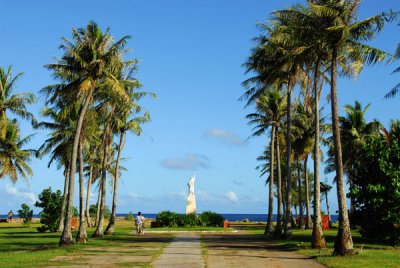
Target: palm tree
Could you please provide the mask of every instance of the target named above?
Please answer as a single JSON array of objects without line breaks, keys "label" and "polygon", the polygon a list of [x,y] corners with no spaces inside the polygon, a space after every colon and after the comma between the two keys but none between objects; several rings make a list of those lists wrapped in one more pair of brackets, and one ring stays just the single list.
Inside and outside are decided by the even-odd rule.
[{"label": "palm tree", "polygon": [[[284,230],[284,237],[291,237],[291,198],[290,193],[291,183],[291,135],[287,134],[291,132],[291,93],[294,87],[302,75],[301,61],[299,57],[300,51],[294,49],[294,47],[281,44],[274,43],[275,28],[271,29],[266,24],[260,24],[260,27],[269,34],[269,37],[263,36],[258,39],[259,43],[255,49],[253,49],[252,54],[245,66],[247,67],[247,71],[255,71],[258,75],[245,81],[244,85],[248,87],[252,84],[256,85],[248,89],[241,99],[248,99],[248,104],[253,102],[265,91],[267,87],[275,84],[280,85],[286,84],[286,97],[287,101],[286,110],[286,123],[287,133],[286,137],[287,165],[288,172],[286,185],[287,189],[286,200],[286,206]],[[281,19],[276,17],[274,23],[279,25]]]},{"label": "palm tree", "polygon": [[327,13],[326,20],[326,27],[324,40],[330,45],[331,55],[331,93],[332,123],[334,142],[334,147],[336,170],[337,188],[339,215],[339,223],[338,234],[335,241],[334,248],[334,254],[339,255],[353,254],[353,245],[346,205],[346,197],[344,188],[343,165],[338,111],[337,94],[337,70],[339,57],[344,54],[350,54],[352,58],[364,63],[375,63],[381,61],[386,57],[386,53],[370,46],[360,43],[360,41],[367,41],[373,39],[377,33],[383,29],[385,16],[381,15],[373,16],[361,21],[357,21],[357,11],[361,1],[359,0],[336,1],[330,0],[316,1]]},{"label": "palm tree", "polygon": [[113,197],[112,210],[110,220],[108,225],[104,233],[109,234],[113,233],[116,215],[117,195],[118,185],[119,171],[120,167],[121,153],[123,149],[126,142],[126,132],[130,131],[134,133],[134,134],[138,136],[142,133],[142,128],[141,130],[140,124],[150,121],[150,117],[149,113],[145,113],[144,116],[136,117],[126,122],[127,117],[125,118],[125,122],[121,121],[122,124],[118,128],[120,134],[120,138],[119,143],[117,147],[117,153],[116,166],[114,175],[113,190]]},{"label": "palm tree", "polygon": [[[156,94],[145,92],[137,92],[136,89],[142,86],[140,83],[133,75],[137,70],[137,60],[132,60],[124,63],[124,67],[121,71],[119,76],[121,84],[131,98],[131,102],[124,105],[120,102],[116,102],[115,113],[119,115],[114,118],[115,122],[113,124],[115,133],[120,135],[119,145],[117,147],[117,155],[115,172],[113,176],[114,180],[113,185],[113,199],[112,210],[110,220],[104,234],[109,234],[113,233],[116,215],[116,211],[118,187],[119,172],[120,166],[121,153],[126,141],[126,132],[130,131],[136,135],[139,136],[142,132],[140,125],[150,121],[150,115],[147,111],[141,116],[137,116],[135,115],[141,113],[142,109],[137,103],[140,99],[148,95],[149,95],[155,98]],[[130,119],[131,115],[135,116]]]},{"label": "palm tree", "polygon": [[34,94],[26,92],[19,93],[17,94],[13,94],[13,90],[15,86],[17,81],[24,73],[19,73],[13,77],[12,74],[12,66],[9,66],[6,72],[1,66],[0,69],[0,130],[3,136],[7,130],[7,117],[6,112],[9,111],[23,118],[31,120],[32,125],[36,125],[36,120],[32,113],[28,112],[26,106],[28,104],[32,104],[35,102],[35,98]]},{"label": "palm tree", "polygon": [[[253,128],[254,132],[251,136],[259,136],[265,132],[267,128],[271,127],[270,151],[269,184],[269,195],[268,222],[264,233],[269,234],[273,233],[273,194],[274,176],[275,170],[274,166],[275,158],[275,148],[276,132],[280,125],[284,115],[284,106],[285,98],[281,96],[280,91],[271,89],[264,94],[260,96],[256,103],[257,113],[247,115],[246,118],[250,120],[248,125],[257,125]],[[278,207],[280,202],[278,200]]]},{"label": "palm tree", "polygon": [[73,29],[72,34],[73,38],[72,42],[63,37],[64,42],[60,47],[64,52],[63,57],[54,64],[45,65],[46,68],[52,71],[55,78],[61,80],[63,84],[58,84],[47,86],[44,90],[47,94],[48,102],[53,103],[58,99],[65,99],[74,102],[76,95],[81,99],[80,104],[79,115],[76,126],[72,151],[69,184],[69,193],[66,216],[66,221],[59,245],[67,245],[73,243],[71,228],[72,209],[77,157],[81,131],[86,112],[89,106],[96,97],[97,89],[106,87],[112,93],[119,95],[124,98],[126,102],[130,102],[130,98],[123,89],[113,74],[114,69],[121,64],[121,59],[126,43],[128,36],[125,37],[115,42],[110,34],[108,28],[104,33],[95,22],[89,22],[86,28]]},{"label": "palm tree", "polygon": [[[355,101],[354,106],[349,105],[345,105],[344,108],[346,115],[345,117],[340,117],[339,119],[341,138],[342,143],[346,149],[343,153],[343,159],[344,173],[347,175],[350,187],[350,194],[353,188],[353,181],[357,176],[357,170],[355,166],[359,160],[358,158],[360,154],[361,146],[371,137],[377,135],[380,124],[379,122],[375,121],[367,123],[365,119],[365,115],[371,105],[369,104],[362,108],[361,102]],[[351,194],[350,212],[355,212],[355,204],[354,199]]]},{"label": "palm tree", "polygon": [[42,117],[48,117],[53,122],[41,122],[36,124],[35,128],[40,129],[46,128],[51,130],[49,137],[38,150],[41,157],[42,155],[52,152],[48,166],[49,168],[55,160],[57,163],[57,168],[64,167],[64,187],[63,200],[60,215],[60,222],[57,231],[62,232],[64,228],[65,215],[66,203],[68,195],[69,171],[72,147],[71,145],[73,141],[73,121],[69,119],[74,117],[71,113],[66,117],[62,117],[49,107],[45,107],[41,112]]},{"label": "palm tree", "polygon": [[20,174],[25,181],[28,177],[28,176],[32,176],[32,171],[29,165],[30,160],[33,155],[37,154],[37,151],[32,149],[22,149],[30,140],[33,135],[28,136],[22,139],[20,137],[20,131],[16,118],[7,123],[6,127],[5,136],[0,137],[0,178],[4,178],[9,177],[14,184],[18,179]]},{"label": "palm tree", "polygon": [[[385,98],[390,98],[396,96],[400,88],[400,83],[399,83],[388,92],[385,96]],[[400,57],[400,44],[398,44],[397,47],[394,57],[397,59],[399,59]],[[392,72],[395,73],[400,72],[400,67],[398,67]]]},{"label": "palm tree", "polygon": [[[338,61],[345,58],[349,62],[359,62],[351,66],[361,72],[362,64],[375,63],[384,59],[386,55],[384,52],[359,42],[370,40],[379,32],[383,29],[384,19],[393,19],[393,14],[384,14],[371,17],[362,21],[356,21],[357,17],[356,14],[361,0],[308,0],[311,12],[317,17],[320,22],[318,27],[314,27],[314,34],[310,36],[314,39],[314,43],[319,43],[324,49],[320,51],[325,55],[329,51],[330,81],[331,90],[330,94],[332,113],[332,122],[334,141],[335,161],[337,182],[338,180],[337,190],[339,209],[339,227],[337,237],[335,241],[334,254],[339,255],[345,255],[353,253],[353,246],[345,200],[342,157],[339,127],[336,80],[338,72]],[[296,27],[296,29],[301,29],[301,27]]]}]

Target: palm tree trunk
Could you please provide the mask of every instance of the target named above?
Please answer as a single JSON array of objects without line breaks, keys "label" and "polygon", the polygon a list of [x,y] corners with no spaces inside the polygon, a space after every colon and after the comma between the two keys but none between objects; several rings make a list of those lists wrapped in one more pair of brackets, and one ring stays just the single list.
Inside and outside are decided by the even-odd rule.
[{"label": "palm tree trunk", "polygon": [[323,234],[321,218],[320,199],[320,150],[320,125],[319,102],[319,62],[318,60],[314,70],[314,84],[315,110],[314,112],[315,116],[315,126],[314,149],[314,212],[312,239],[311,244],[313,248],[322,248],[326,246],[325,238],[324,238]]},{"label": "palm tree trunk", "polygon": [[287,93],[287,131],[286,135],[287,145],[286,143],[287,149],[287,179],[286,186],[286,208],[285,217],[284,232],[283,236],[287,239],[292,236],[291,226],[292,216],[291,191],[292,184],[291,171],[291,90],[292,88],[290,79],[289,78]]},{"label": "palm tree trunk", "polygon": [[101,178],[99,182],[99,187],[97,203],[96,217],[95,226],[97,227],[99,225],[99,221],[100,217],[99,218],[100,213],[101,199],[102,193],[102,189]]},{"label": "palm tree trunk", "polygon": [[297,163],[298,181],[298,194],[299,212],[299,220],[298,229],[304,229],[303,212],[302,200],[301,177],[301,168],[299,159],[297,159]]},{"label": "palm tree trunk", "polygon": [[275,130],[276,132],[275,126],[272,126],[271,136],[270,147],[270,170],[269,191],[269,198],[268,213],[268,217],[267,224],[265,229],[264,234],[272,234],[274,230],[273,227],[273,195],[274,177],[275,169],[274,171],[274,166],[275,158],[274,160],[275,154],[274,150],[275,148]]},{"label": "palm tree trunk", "polygon": [[60,213],[60,220],[59,225],[57,229],[57,232],[62,232],[64,228],[65,214],[66,203],[68,194],[69,182],[69,167],[67,163],[66,165],[64,175],[65,176],[64,185],[64,191],[63,196],[62,207]]},{"label": "palm tree trunk", "polygon": [[342,151],[341,146],[339,125],[338,110],[336,81],[337,75],[337,47],[333,47],[332,54],[331,79],[331,98],[332,120],[332,126],[334,141],[334,146],[336,170],[336,180],[339,215],[339,222],[338,233],[334,245],[334,255],[348,255],[353,253],[353,245],[346,203],[346,196],[344,186],[343,166],[342,157]]},{"label": "palm tree trunk", "polygon": [[69,182],[68,199],[65,224],[63,232],[60,238],[59,245],[61,246],[73,244],[73,239],[71,229],[72,212],[74,197],[74,188],[76,168],[77,155],[79,140],[81,132],[83,121],[87,110],[92,96],[92,92],[90,91],[84,102],[83,106],[80,112],[77,124],[75,133],[72,153],[71,162],[70,177]]},{"label": "palm tree trunk", "polygon": [[[277,133],[276,136],[276,147],[277,165],[278,185],[277,189],[278,193],[277,204],[278,209],[277,218],[277,222],[274,234],[274,237],[281,237],[282,233],[282,182],[281,177],[280,156],[280,148],[278,135]],[[276,127],[276,132],[278,133],[278,127]]]},{"label": "palm tree trunk", "polygon": [[106,193],[106,179],[107,167],[108,163],[107,161],[108,151],[110,144],[108,141],[109,129],[108,123],[104,134],[105,135],[104,144],[104,152],[102,164],[101,181],[101,197],[100,208],[98,224],[96,230],[93,235],[93,237],[103,237],[104,217],[105,205],[106,199],[105,201]]},{"label": "palm tree trunk", "polygon": [[108,225],[104,233],[105,235],[111,234],[114,232],[114,228],[116,215],[117,195],[118,188],[118,184],[119,168],[121,153],[123,148],[125,144],[125,131],[122,131],[120,135],[120,139],[119,144],[117,158],[114,179],[113,200],[111,217]]},{"label": "palm tree trunk", "polygon": [[308,156],[307,154],[304,160],[304,172],[305,188],[305,192],[306,218],[306,223],[305,227],[306,229],[310,229],[312,228],[311,223],[310,207],[309,188],[309,184],[307,168]]},{"label": "palm tree trunk", "polygon": [[81,142],[78,147],[79,155],[79,187],[80,191],[79,198],[79,217],[80,221],[78,235],[77,233],[76,241],[80,243],[86,243],[88,238],[87,236],[85,220],[84,203],[84,173],[83,168],[84,164],[83,157],[83,150],[82,145],[83,141],[81,139]]},{"label": "palm tree trunk", "polygon": [[89,205],[90,195],[92,180],[93,167],[94,166],[90,165],[89,176],[87,186],[86,204],[85,207],[86,207],[85,212],[87,224],[88,227],[92,227],[91,218],[90,219],[89,209]]}]

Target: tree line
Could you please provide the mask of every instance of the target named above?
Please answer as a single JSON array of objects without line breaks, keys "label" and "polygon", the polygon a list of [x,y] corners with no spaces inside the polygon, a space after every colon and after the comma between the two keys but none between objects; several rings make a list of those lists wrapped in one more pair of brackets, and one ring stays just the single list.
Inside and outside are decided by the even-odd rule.
[{"label": "tree line", "polygon": [[[47,120],[38,123],[33,114],[27,111],[27,105],[35,103],[35,96],[31,93],[13,94],[13,89],[22,72],[13,77],[11,66],[6,70],[0,67],[0,122],[0,178],[8,177],[15,183],[20,175],[25,179],[33,174],[29,162],[33,156],[40,157],[46,154],[50,155],[49,166],[55,163],[59,169],[63,169],[64,185],[62,207],[59,213],[60,220],[57,230],[62,232],[59,242],[60,246],[72,244],[74,240],[71,230],[71,222],[73,214],[75,183],[75,175],[78,174],[79,196],[79,230],[75,241],[86,242],[88,238],[86,228],[96,226],[93,237],[100,237],[114,232],[118,189],[118,180],[121,174],[121,154],[126,142],[126,134],[130,132],[139,136],[142,132],[141,125],[150,121],[150,114],[138,103],[145,96],[157,97],[155,94],[141,91],[142,84],[135,78],[138,60],[134,59],[126,59],[128,35],[117,40],[111,35],[109,27],[104,31],[92,20],[86,27],[72,30],[72,39],[62,38],[62,57],[43,67],[51,71],[55,82],[42,88],[40,94],[44,95],[46,100],[40,115]],[[23,149],[32,136],[21,138],[19,125],[17,119],[9,119],[9,112],[31,121],[34,128],[50,130],[48,137],[39,149]],[[104,227],[104,216],[106,205],[107,176],[112,177],[113,199],[109,224]],[[97,182],[98,187],[97,210],[96,222],[90,222],[89,205],[91,186]],[[83,185],[85,176],[88,184]],[[86,188],[86,205],[84,193]]]},{"label": "tree line", "polygon": [[[390,54],[367,44],[384,28],[385,23],[394,21],[399,13],[390,10],[363,20],[357,19],[361,0],[308,0],[305,5],[299,3],[289,8],[271,12],[269,22],[258,24],[261,34],[255,38],[256,43],[244,65],[250,77],[243,82],[245,91],[240,99],[256,110],[247,116],[249,125],[253,126],[253,137],[268,133],[270,138],[263,153],[258,159],[262,162],[257,168],[261,170],[261,175],[268,175],[267,182],[269,186],[268,211],[268,219],[265,233],[279,237],[290,238],[292,234],[292,208],[299,205],[299,214],[300,220],[305,213],[305,224],[302,219],[298,227],[312,228],[312,248],[326,247],[321,224],[321,199],[320,162],[323,157],[320,145],[325,144],[329,148],[326,172],[335,172],[339,219],[338,232],[334,245],[334,255],[347,255],[353,253],[353,246],[348,209],[346,205],[345,174],[349,182],[353,209],[365,207],[366,195],[363,200],[355,192],[364,193],[357,182],[360,178],[355,166],[360,163],[365,145],[370,137],[380,137],[379,130],[383,127],[377,122],[366,123],[364,116],[368,106],[363,108],[360,103],[345,106],[346,116],[340,117],[338,112],[337,87],[337,76],[354,77],[361,73],[364,66],[393,59]],[[328,96],[331,108],[329,124],[320,105],[320,100],[325,86],[330,88]],[[275,228],[272,223],[273,207],[275,194],[277,198],[278,219]],[[310,157],[313,161],[314,171],[309,173],[307,162]],[[395,86],[386,96],[393,96],[398,92],[399,86]],[[313,217],[311,222],[310,196],[313,200]],[[294,93],[298,93],[294,101],[292,99]],[[370,177],[371,173],[362,174]],[[389,182],[393,178],[386,177]]]}]

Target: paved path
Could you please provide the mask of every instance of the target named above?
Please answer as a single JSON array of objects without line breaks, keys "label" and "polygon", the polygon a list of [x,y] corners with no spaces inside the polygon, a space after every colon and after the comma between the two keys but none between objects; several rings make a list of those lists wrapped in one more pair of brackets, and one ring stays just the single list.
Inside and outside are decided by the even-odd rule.
[{"label": "paved path", "polygon": [[165,248],[163,252],[158,259],[154,262],[153,267],[158,268],[167,268],[171,267],[175,268],[180,267],[190,268],[205,267],[204,260],[202,256],[200,240],[199,235],[195,234],[178,234],[174,240]]},{"label": "paved path", "polygon": [[153,267],[160,268],[169,267],[173,268],[180,267],[190,268],[205,267],[211,268],[250,267],[293,268],[291,267],[302,268],[321,268],[325,267],[309,257],[303,256],[292,251],[282,248],[278,245],[270,241],[266,241],[265,237],[252,235],[244,232],[239,233],[201,234],[201,239],[205,242],[206,250],[205,260],[202,253],[199,235],[186,233],[178,235],[164,250],[158,259],[153,263]]}]

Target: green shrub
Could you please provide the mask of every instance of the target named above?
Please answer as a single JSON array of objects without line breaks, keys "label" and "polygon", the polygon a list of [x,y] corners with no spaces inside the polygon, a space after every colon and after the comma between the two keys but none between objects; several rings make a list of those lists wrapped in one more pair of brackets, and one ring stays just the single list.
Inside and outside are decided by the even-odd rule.
[{"label": "green shrub", "polygon": [[180,225],[187,227],[198,226],[202,225],[200,218],[194,213],[190,213],[192,214],[183,215],[180,222],[181,223]]},{"label": "green shrub", "polygon": [[125,220],[132,221],[134,218],[133,214],[134,213],[130,212],[125,216]]},{"label": "green shrub", "polygon": [[62,206],[63,195],[62,195],[60,190],[55,191],[57,192],[52,192],[51,187],[43,190],[41,194],[38,195],[39,201],[35,202],[35,206],[44,209],[40,213],[40,220],[41,226],[37,228],[39,232],[44,232],[48,230],[52,232],[56,232],[59,224],[60,218],[60,214]]},{"label": "green shrub", "polygon": [[219,227],[223,227],[224,219],[220,214],[214,212],[208,211],[204,211],[199,217],[202,225],[204,226]]},{"label": "green shrub", "polygon": [[21,205],[21,209],[19,210],[18,211],[19,218],[22,218],[23,220],[23,224],[25,225],[29,225],[31,223],[32,219],[33,212],[28,205],[24,203],[24,204]]},{"label": "green shrub", "polygon": [[161,224],[159,225],[162,227],[166,226],[167,227],[176,227],[179,225],[180,221],[180,215],[174,212],[168,211],[162,211],[156,215],[156,221]]}]

